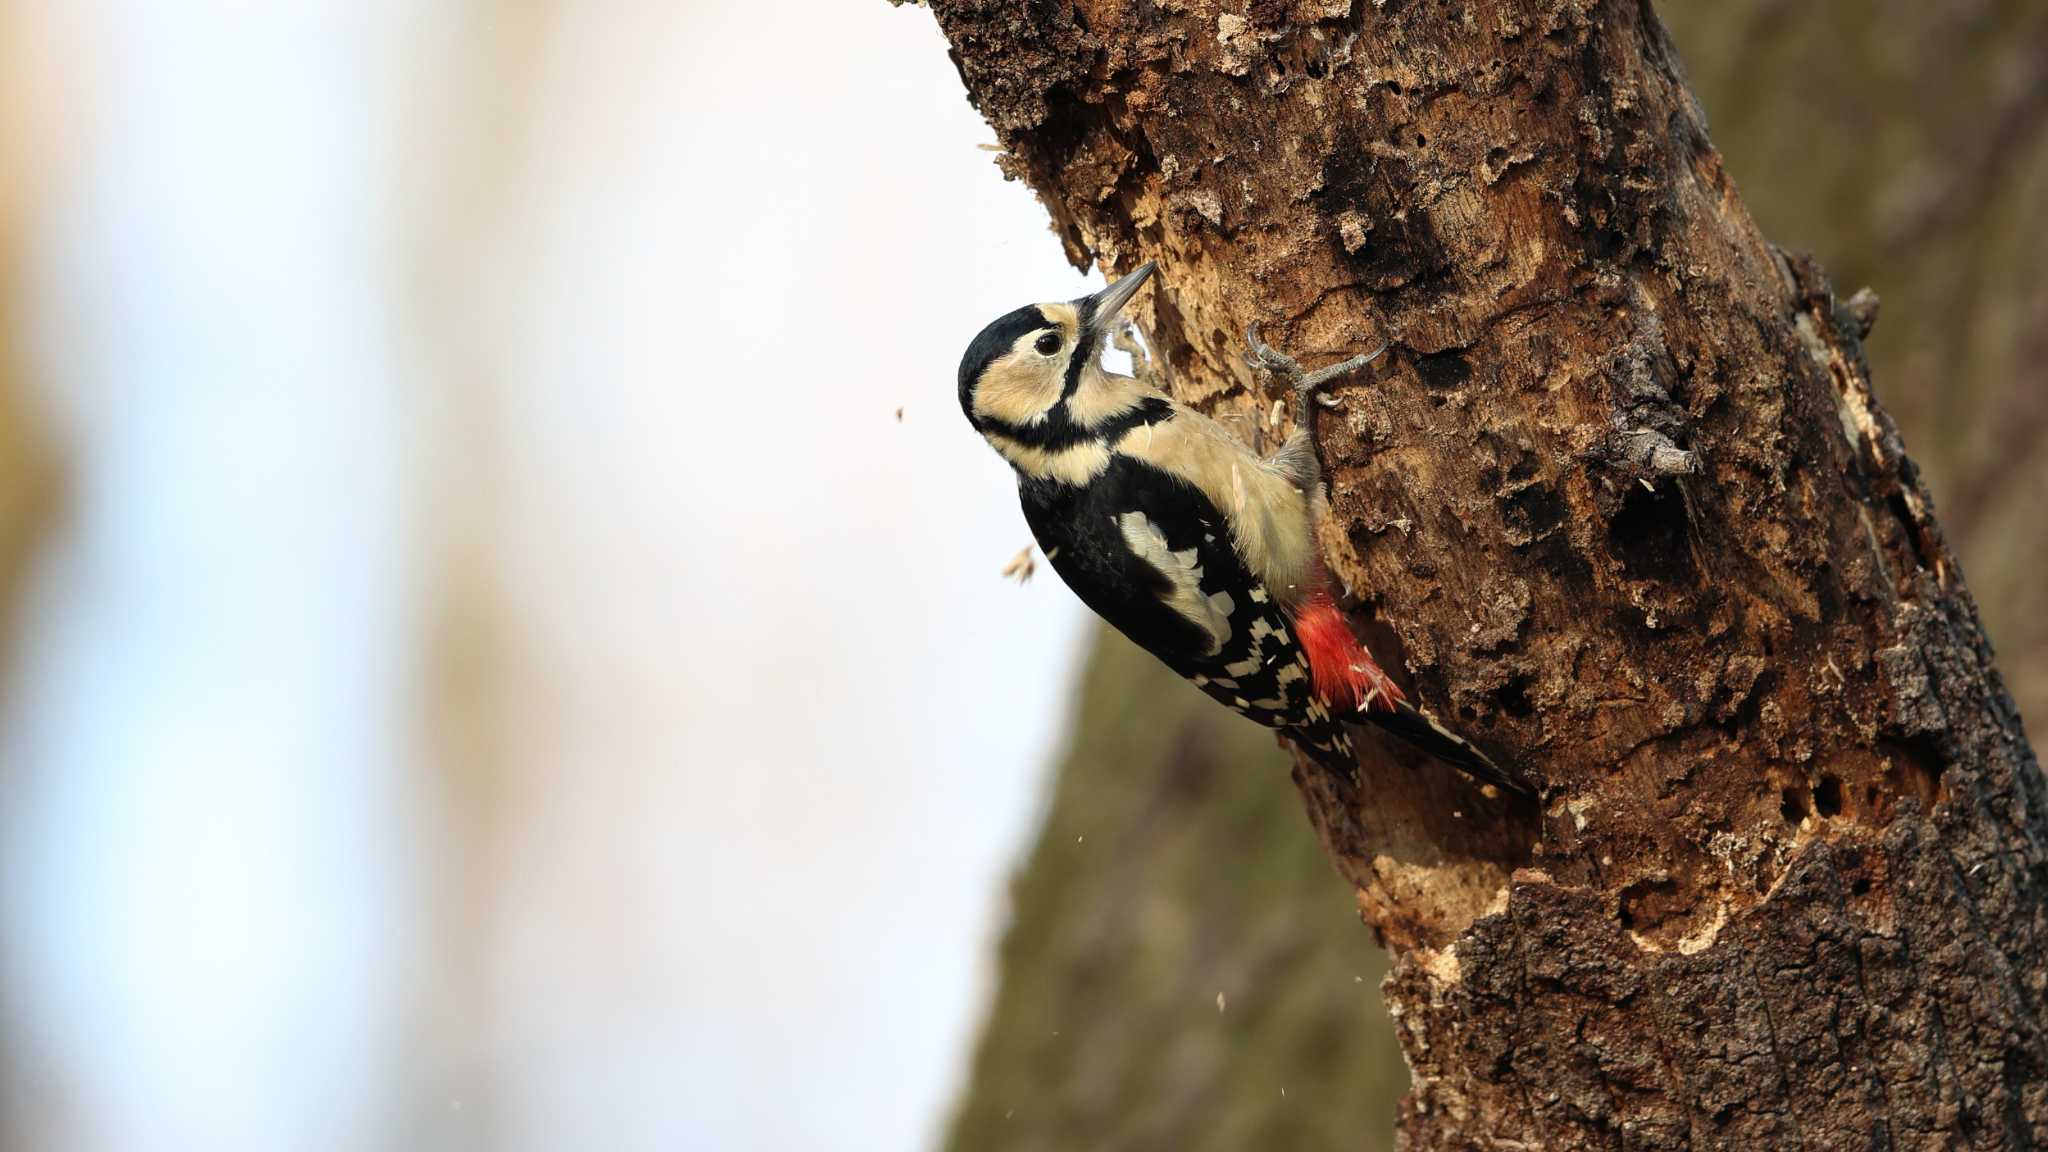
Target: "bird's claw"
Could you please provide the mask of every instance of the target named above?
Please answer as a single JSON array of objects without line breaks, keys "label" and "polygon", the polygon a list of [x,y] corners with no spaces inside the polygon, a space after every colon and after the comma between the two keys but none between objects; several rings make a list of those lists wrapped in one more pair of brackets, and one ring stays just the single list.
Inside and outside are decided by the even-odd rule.
[{"label": "bird's claw", "polygon": [[1127,354],[1131,360],[1133,377],[1146,384],[1159,387],[1158,372],[1134,325],[1126,318],[1119,323],[1112,336],[1112,347]]},{"label": "bird's claw", "polygon": [[[1258,335],[1258,324],[1248,325],[1247,340],[1255,365],[1262,367],[1274,376],[1286,381],[1299,404],[1305,405],[1329,382],[1368,366],[1386,351],[1388,344],[1383,342],[1373,353],[1353,357],[1311,373],[1305,370],[1297,360],[1265,343]],[[1337,401],[1327,397],[1316,397],[1323,407],[1338,407]]]}]

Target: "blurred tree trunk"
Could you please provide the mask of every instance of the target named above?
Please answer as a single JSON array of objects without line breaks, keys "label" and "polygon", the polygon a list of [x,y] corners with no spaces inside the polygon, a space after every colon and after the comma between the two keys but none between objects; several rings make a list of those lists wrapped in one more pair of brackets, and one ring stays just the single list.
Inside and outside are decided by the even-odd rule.
[{"label": "blurred tree trunk", "polygon": [[[0,706],[11,700],[17,675],[14,662],[18,618],[38,550],[56,516],[63,496],[60,470],[30,399],[24,342],[23,250],[41,195],[50,139],[56,134],[37,82],[43,78],[21,46],[25,6],[0,2]],[[52,1119],[48,1101],[37,1098],[38,1071],[26,1056],[11,1006],[20,992],[0,981],[0,1002],[11,1005],[0,1022],[0,1146],[34,1146],[48,1134]],[[10,757],[0,757],[0,814],[19,801],[21,772]],[[9,913],[5,897],[0,895],[0,919]],[[0,727],[0,740],[12,736]]]},{"label": "blurred tree trunk", "polygon": [[1157,258],[1165,284],[1139,316],[1182,398],[1228,416],[1266,407],[1238,352],[1251,320],[1312,364],[1392,341],[1385,367],[1322,423],[1334,488],[1328,548],[1382,657],[1412,670],[1419,698],[1543,783],[1541,810],[1507,811],[1390,746],[1366,751],[1367,804],[1346,809],[1312,770],[1295,773],[1325,849],[1398,959],[1386,988],[1415,1080],[1400,1123],[1409,1147],[2048,1147],[2047,793],[1915,467],[1872,394],[1860,342],[1871,312],[1838,301],[1817,268],[1762,239],[1725,174],[1650,8],[1576,0],[1426,4],[931,0],[972,97],[1000,134],[1006,169],[1038,189],[1073,260],[1120,271]]},{"label": "blurred tree trunk", "polygon": [[[41,74],[18,45],[18,24],[26,15],[0,3],[0,74],[13,73],[0,87],[0,644],[11,650],[12,625],[33,555],[60,498],[58,468],[42,435],[29,396],[23,344],[25,305],[21,298],[23,241],[32,222],[29,209],[40,202],[42,178],[55,132],[46,124],[47,112],[39,103]],[[0,661],[0,681],[8,670]],[[5,784],[6,772],[0,768],[0,784]]]},{"label": "blurred tree trunk", "polygon": [[[16,345],[18,306],[14,290],[15,256],[7,220],[0,218],[0,640],[10,651],[14,619],[36,545],[48,523],[57,496],[56,469],[36,427],[18,369],[21,361]],[[9,668],[0,662],[0,680],[4,680]]]},{"label": "blurred tree trunk", "polygon": [[1106,627],[1079,687],[1071,741],[1053,791],[1041,843],[1011,889],[1012,924],[1000,951],[1003,975],[973,1067],[974,1088],[956,1115],[946,1147],[954,1151],[1107,1149],[1236,1152],[1255,1150],[1382,1152],[1391,1145],[1395,1084],[1405,1080],[1401,1053],[1376,1003],[1387,962],[1357,926],[1291,791],[1281,782],[1286,758],[1269,734],[1223,709]]}]

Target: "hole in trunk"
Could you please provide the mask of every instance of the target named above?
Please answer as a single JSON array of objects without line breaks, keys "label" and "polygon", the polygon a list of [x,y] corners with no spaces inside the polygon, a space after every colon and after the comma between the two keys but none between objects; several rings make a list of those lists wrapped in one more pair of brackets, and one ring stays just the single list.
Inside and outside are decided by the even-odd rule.
[{"label": "hole in trunk", "polygon": [[1502,711],[1513,717],[1524,718],[1532,714],[1534,707],[1527,694],[1528,681],[1526,677],[1518,676],[1510,678],[1509,682],[1494,692],[1495,702]]},{"label": "hole in trunk", "polygon": [[1688,515],[1683,496],[1673,484],[1649,490],[1631,481],[1621,506],[1609,524],[1609,542],[1628,577],[1690,584],[1697,576],[1687,534]]},{"label": "hole in trunk", "polygon": [[1822,777],[1813,794],[1815,809],[1823,818],[1833,818],[1841,814],[1843,807],[1843,789],[1841,780],[1832,773]]},{"label": "hole in trunk", "polygon": [[1781,814],[1787,825],[1798,826],[1811,811],[1809,794],[1804,785],[1783,788],[1781,795]]}]

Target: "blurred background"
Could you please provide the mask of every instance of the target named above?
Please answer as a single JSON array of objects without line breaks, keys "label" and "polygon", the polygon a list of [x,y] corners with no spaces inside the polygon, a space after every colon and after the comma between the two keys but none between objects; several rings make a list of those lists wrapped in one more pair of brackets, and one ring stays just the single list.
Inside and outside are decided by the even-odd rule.
[{"label": "blurred background", "polygon": [[[1020,588],[998,574],[1028,538],[1004,467],[959,421],[951,377],[967,338],[1002,310],[1083,291],[1027,190],[1001,181],[929,14],[872,0],[746,4],[370,0],[291,5],[0,0],[0,1138],[4,1149],[1383,1149],[1405,1073],[1376,993],[1383,965],[1309,833],[1275,745],[1094,629],[1049,573]],[[2024,714],[2048,715],[2048,273],[2048,0],[1666,0],[1661,5],[1739,184],[1769,235],[1885,301],[1870,348],[1879,389],[1925,469]]]}]

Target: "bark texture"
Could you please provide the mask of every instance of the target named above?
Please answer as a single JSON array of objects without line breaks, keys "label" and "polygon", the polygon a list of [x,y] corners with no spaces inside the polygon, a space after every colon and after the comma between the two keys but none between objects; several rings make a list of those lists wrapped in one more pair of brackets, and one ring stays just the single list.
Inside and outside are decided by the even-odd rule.
[{"label": "bark texture", "polygon": [[1158,258],[1166,285],[1138,312],[1181,397],[1226,415],[1267,408],[1238,352],[1244,324],[1257,321],[1310,363],[1392,342],[1387,368],[1342,392],[1344,410],[1322,422],[1336,508],[1325,543],[1384,662],[1409,668],[1421,699],[1545,785],[1543,805],[1507,812],[1389,747],[1367,751],[1368,804],[1346,810],[1311,770],[1295,772],[1325,847],[1398,960],[1387,988],[1415,1080],[1400,1126],[1409,1147],[2048,1147],[2048,1041],[2044,1035],[2048,798],[1924,489],[1870,388],[1860,344],[1869,312],[1839,303],[1816,268],[1765,243],[1728,180],[1648,6],[1583,2],[1427,4],[934,0],[970,93],[1002,137],[1006,168],[1038,188],[1072,257],[1119,271]]},{"label": "bark texture", "polygon": [[1713,136],[1765,233],[1820,252],[1838,285],[1871,285],[1884,297],[1883,321],[1865,346],[1889,411],[1904,431],[1938,503],[1945,535],[1962,558],[2005,676],[2024,716],[2048,715],[2048,542],[2038,510],[2048,494],[2048,6],[2033,0],[1929,4],[1919,0],[1665,0],[1660,6],[1713,123]]}]

